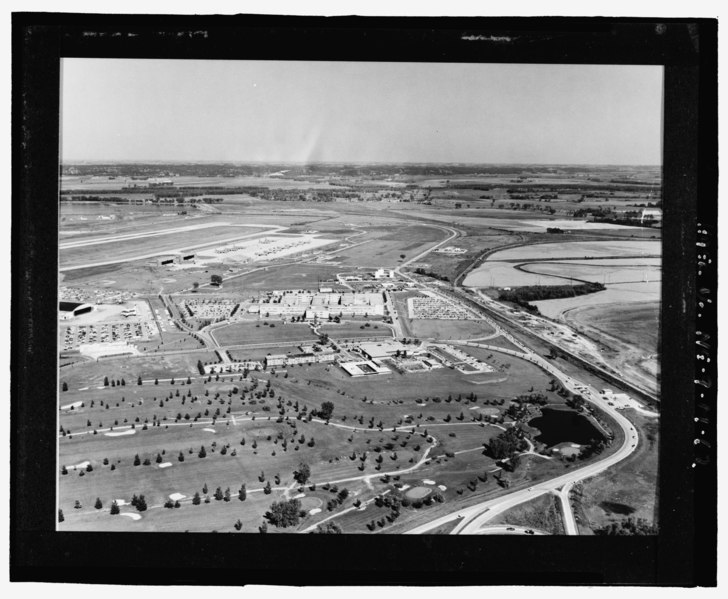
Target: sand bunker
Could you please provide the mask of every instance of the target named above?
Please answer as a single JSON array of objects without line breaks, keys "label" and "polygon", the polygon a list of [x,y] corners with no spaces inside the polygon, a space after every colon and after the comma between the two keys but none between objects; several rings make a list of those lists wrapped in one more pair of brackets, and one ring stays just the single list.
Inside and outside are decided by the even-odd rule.
[{"label": "sand bunker", "polygon": [[322,510],[319,508],[313,508],[315,509],[311,509],[309,512],[310,515],[314,515],[320,513]]},{"label": "sand bunker", "polygon": [[426,485],[434,485],[436,484],[435,481],[429,480],[430,479],[425,479],[421,482]]},{"label": "sand bunker", "polygon": [[214,433],[216,433],[215,429],[209,428],[204,428],[203,431]]},{"label": "sand bunker", "polygon": [[408,484],[401,485],[400,490],[403,491],[408,489],[412,486]]},{"label": "sand bunker", "polygon": [[178,493],[174,493],[169,495],[169,499],[173,500],[174,501],[178,501],[184,499],[186,496],[184,494]]},{"label": "sand bunker", "polygon": [[66,468],[68,469],[83,469],[87,467],[90,463],[89,461],[84,461],[74,466],[70,466]]},{"label": "sand bunker", "polygon": [[73,402],[73,403],[62,406],[61,407],[62,410],[66,410],[68,409],[75,408],[74,409],[81,406],[83,402],[79,401],[75,402]]},{"label": "sand bunker", "polygon": [[304,493],[300,493],[293,497],[293,499],[300,499],[305,497],[306,495]]},{"label": "sand bunker", "polygon": [[132,435],[136,433],[136,429],[130,429],[126,430],[117,432],[111,432],[105,433],[105,436],[115,437],[120,436]]},{"label": "sand bunker", "polygon": [[141,515],[140,514],[132,513],[120,513],[120,515],[125,516],[132,519],[133,520],[139,520],[141,519]]},{"label": "sand bunker", "polygon": [[165,463],[161,463],[157,466],[160,468],[167,468],[172,466],[172,463],[168,462],[163,462]]},{"label": "sand bunker", "polygon": [[83,391],[88,390],[89,387],[82,387],[84,388],[80,388],[79,391]]},{"label": "sand bunker", "polygon": [[438,485],[438,489],[441,491],[446,491],[447,489],[448,488],[444,485]]}]

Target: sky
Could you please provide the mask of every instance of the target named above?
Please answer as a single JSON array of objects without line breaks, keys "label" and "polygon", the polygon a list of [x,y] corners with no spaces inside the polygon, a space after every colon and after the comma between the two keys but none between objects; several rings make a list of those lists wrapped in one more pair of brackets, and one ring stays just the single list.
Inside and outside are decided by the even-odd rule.
[{"label": "sky", "polygon": [[61,153],[63,162],[81,161],[382,162],[431,162],[658,165],[662,163],[662,67],[631,65],[569,65],[174,60],[141,59],[64,59],[62,67],[61,96]]}]

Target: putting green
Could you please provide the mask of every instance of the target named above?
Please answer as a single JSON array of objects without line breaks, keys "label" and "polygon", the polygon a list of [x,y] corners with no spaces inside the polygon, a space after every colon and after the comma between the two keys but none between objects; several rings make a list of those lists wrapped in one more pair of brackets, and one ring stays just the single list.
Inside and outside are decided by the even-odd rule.
[{"label": "putting green", "polygon": [[425,487],[414,487],[406,492],[406,496],[408,499],[415,500],[424,498],[432,492],[432,489]]}]

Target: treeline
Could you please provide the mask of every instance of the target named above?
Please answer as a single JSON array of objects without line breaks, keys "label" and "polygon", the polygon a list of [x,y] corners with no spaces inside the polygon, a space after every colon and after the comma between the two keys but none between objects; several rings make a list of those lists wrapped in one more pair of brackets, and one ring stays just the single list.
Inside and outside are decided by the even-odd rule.
[{"label": "treeline", "polygon": [[447,282],[451,281],[446,275],[441,275],[432,271],[427,271],[423,268],[416,268],[414,272],[417,274],[433,278]]},{"label": "treeline", "polygon": [[589,282],[584,284],[574,285],[536,286],[528,286],[520,287],[508,290],[504,289],[499,292],[499,300],[513,302],[529,309],[534,308],[526,304],[532,301],[536,301],[574,297],[605,290],[606,288],[603,284],[595,282]]}]

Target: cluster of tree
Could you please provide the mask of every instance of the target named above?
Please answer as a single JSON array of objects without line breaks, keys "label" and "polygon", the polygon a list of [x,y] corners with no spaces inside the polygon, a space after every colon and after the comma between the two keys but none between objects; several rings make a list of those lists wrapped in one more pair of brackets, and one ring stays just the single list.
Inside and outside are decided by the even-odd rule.
[{"label": "cluster of tree", "polygon": [[528,445],[523,437],[523,432],[518,427],[513,426],[496,436],[492,438],[484,445],[488,455],[495,459],[503,459],[510,456],[514,453],[522,450]]},{"label": "cluster of tree", "polygon": [[264,514],[267,521],[277,527],[284,528],[297,525],[302,517],[305,517],[306,512],[301,509],[301,502],[297,499],[286,500],[288,501],[273,502],[269,510]]},{"label": "cluster of tree", "polygon": [[538,392],[532,392],[534,393],[520,395],[516,398],[519,402],[524,403],[528,403],[538,405],[544,405],[548,403],[548,399],[545,394]]},{"label": "cluster of tree", "polygon": [[607,446],[605,439],[601,438],[602,439],[591,439],[589,443],[585,446],[584,446],[579,454],[579,459],[587,459],[592,456],[601,454]]},{"label": "cluster of tree", "polygon": [[414,273],[425,276],[448,282],[450,281],[449,277],[437,273],[432,271],[428,271],[423,268],[416,268]]},{"label": "cluster of tree", "polygon": [[573,297],[597,292],[607,289],[603,284],[595,282],[589,282],[578,285],[532,286],[524,286],[511,289],[499,290],[499,300],[512,302],[522,306],[527,307],[528,302],[535,301]]},{"label": "cluster of tree", "polygon": [[332,521],[329,521],[324,523],[317,526],[311,533],[314,534],[342,534],[342,530],[340,526],[336,523]]},{"label": "cluster of tree", "polygon": [[315,416],[320,418],[324,420],[329,420],[333,414],[334,408],[334,403],[327,401],[321,404],[321,408],[312,412]]},{"label": "cluster of tree", "polygon": [[594,530],[595,535],[614,536],[622,536],[626,535],[641,536],[650,536],[658,534],[658,527],[653,524],[650,524],[642,518],[634,519],[630,517],[618,523],[615,522]]},{"label": "cluster of tree", "polygon": [[545,231],[549,234],[560,234],[564,232],[564,230],[558,227],[548,227]]},{"label": "cluster of tree", "polygon": [[[147,511],[147,504],[144,495],[138,495],[140,496],[133,495],[132,499],[130,503],[134,507],[140,512]],[[113,509],[113,503],[112,506]]]}]

